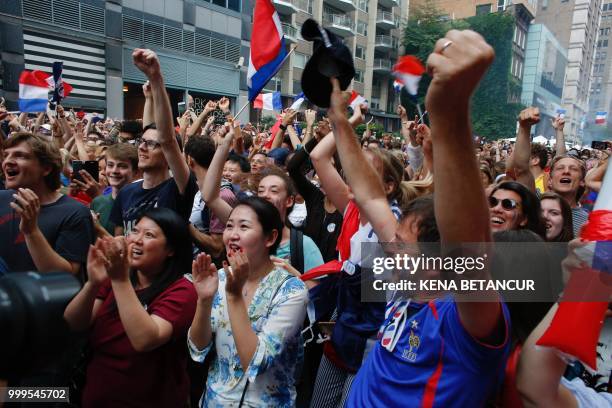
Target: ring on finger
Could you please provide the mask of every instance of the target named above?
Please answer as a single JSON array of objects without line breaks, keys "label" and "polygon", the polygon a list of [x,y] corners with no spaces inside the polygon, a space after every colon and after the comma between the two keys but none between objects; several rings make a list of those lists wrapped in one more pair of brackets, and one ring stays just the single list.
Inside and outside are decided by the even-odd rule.
[{"label": "ring on finger", "polygon": [[441,49],[439,53],[441,54],[449,47],[453,44],[453,41],[449,40],[450,41],[445,42]]}]

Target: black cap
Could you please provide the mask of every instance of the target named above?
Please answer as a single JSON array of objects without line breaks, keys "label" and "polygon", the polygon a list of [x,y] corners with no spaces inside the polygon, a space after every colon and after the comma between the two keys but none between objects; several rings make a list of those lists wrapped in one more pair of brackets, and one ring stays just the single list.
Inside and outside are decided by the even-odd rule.
[{"label": "black cap", "polygon": [[355,75],[354,63],[351,53],[341,39],[327,29],[323,28],[313,19],[307,19],[301,27],[301,36],[308,41],[313,41],[313,54],[306,65],[301,80],[302,90],[309,101],[320,107],[329,108],[332,88],[329,78],[334,77],[338,78],[342,91],[347,89]]}]

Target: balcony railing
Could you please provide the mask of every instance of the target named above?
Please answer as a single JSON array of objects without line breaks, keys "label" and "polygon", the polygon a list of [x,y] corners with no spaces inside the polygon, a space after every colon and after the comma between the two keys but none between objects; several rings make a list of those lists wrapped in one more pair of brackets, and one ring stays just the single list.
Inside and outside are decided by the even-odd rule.
[{"label": "balcony railing", "polygon": [[284,23],[282,25],[283,32],[286,37],[291,40],[293,40],[297,39],[297,28],[291,25]]},{"label": "balcony railing", "polygon": [[386,71],[390,71],[392,67],[392,63],[390,60],[386,59],[374,59],[373,69],[375,70]]},{"label": "balcony railing", "polygon": [[352,31],[354,30],[354,25],[353,21],[350,17],[345,15],[327,13],[323,15],[323,20],[324,24],[342,28]]},{"label": "balcony railing", "polygon": [[398,42],[396,38],[391,36],[385,35],[377,35],[375,38],[375,46],[380,47],[382,47],[397,48],[398,44]]},{"label": "balcony railing", "polygon": [[386,25],[394,26],[395,27],[399,27],[399,18],[392,13],[392,12],[380,10],[377,10],[377,23],[382,23]]}]

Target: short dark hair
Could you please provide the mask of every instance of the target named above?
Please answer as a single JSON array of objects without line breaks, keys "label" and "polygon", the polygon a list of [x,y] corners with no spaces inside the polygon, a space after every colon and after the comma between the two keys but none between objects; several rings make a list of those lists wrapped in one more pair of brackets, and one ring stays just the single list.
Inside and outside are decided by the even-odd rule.
[{"label": "short dark hair", "polygon": [[531,146],[531,152],[530,157],[534,157],[539,159],[538,165],[541,169],[545,169],[548,159],[548,153],[546,147],[541,144],[537,143],[533,143]]},{"label": "short dark hair", "polygon": [[268,166],[261,172],[262,176],[261,179],[262,179],[268,176],[276,176],[282,179],[285,185],[288,196],[295,196],[297,193],[295,186],[292,179],[283,170],[276,166]]},{"label": "short dark hair", "polygon": [[57,190],[61,185],[60,176],[62,165],[61,153],[57,147],[39,135],[28,132],[18,132],[13,134],[3,142],[3,149],[11,148],[23,143],[27,143],[31,148],[33,153],[43,167],[50,167],[50,172],[44,178],[44,182],[49,189],[53,191]]},{"label": "short dark hair", "polygon": [[545,238],[545,225],[541,217],[541,206],[537,196],[521,183],[512,181],[508,181],[500,184],[491,191],[490,196],[491,196],[498,190],[505,190],[514,192],[520,196],[522,202],[521,211],[527,219],[527,223],[524,228],[532,231],[539,235],[540,237]]},{"label": "short dark hair", "polygon": [[440,236],[435,217],[433,194],[425,196],[419,197],[409,202],[404,208],[402,219],[403,219],[410,215],[415,216],[418,221],[418,225],[417,242],[429,242],[431,243],[440,241]]},{"label": "short dark hair", "polygon": [[199,165],[207,169],[212,161],[216,150],[215,142],[210,136],[191,136],[185,146],[185,153],[195,161]]},{"label": "short dark hair", "polygon": [[247,206],[254,211],[265,235],[270,235],[275,229],[277,232],[277,237],[275,242],[270,248],[269,253],[271,254],[275,253],[282,239],[283,224],[278,209],[273,204],[262,198],[254,196],[239,199],[238,204],[234,207],[233,211],[240,206]]},{"label": "short dark hair", "polygon": [[238,155],[235,153],[230,153],[227,160],[225,161],[230,161],[239,164],[240,168],[243,173],[250,173],[251,169],[250,165],[247,159],[242,156]]}]

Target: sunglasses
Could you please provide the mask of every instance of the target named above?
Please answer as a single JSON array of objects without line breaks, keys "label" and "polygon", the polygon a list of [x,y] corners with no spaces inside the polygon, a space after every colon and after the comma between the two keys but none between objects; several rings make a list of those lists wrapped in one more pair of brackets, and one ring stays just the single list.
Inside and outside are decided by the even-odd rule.
[{"label": "sunglasses", "polygon": [[519,203],[512,199],[502,199],[500,200],[495,197],[491,196],[489,198],[489,204],[490,208],[495,208],[501,201],[501,205],[503,209],[508,211],[513,210],[519,207],[520,207],[520,203]]}]

